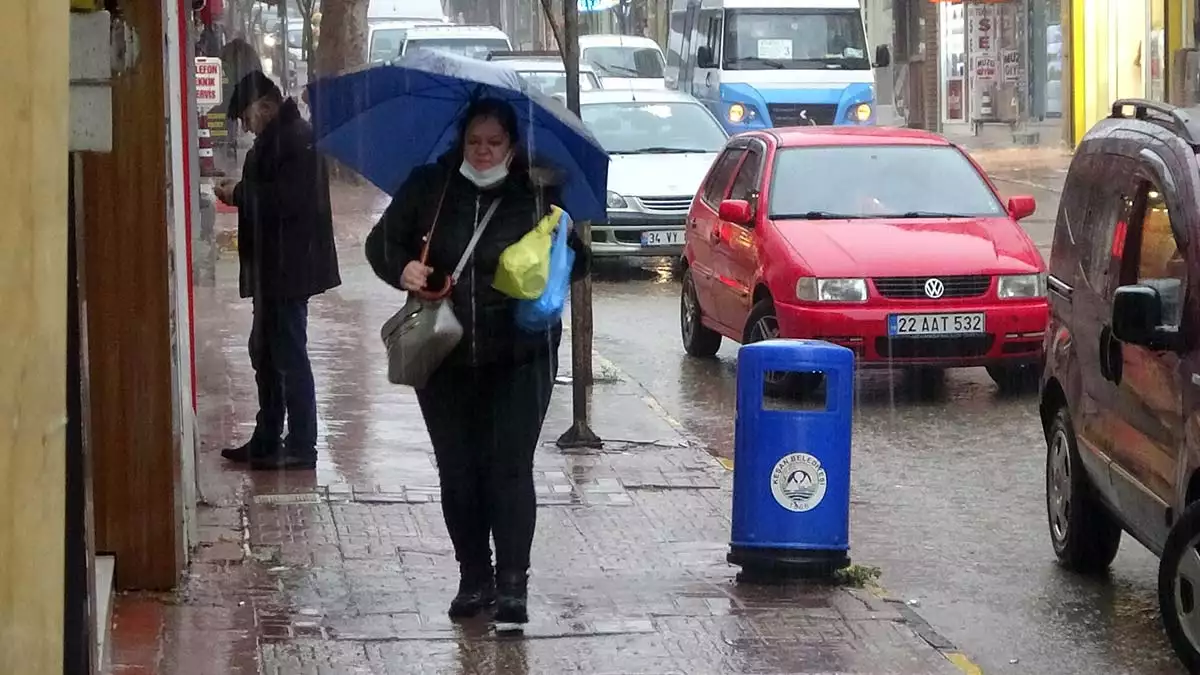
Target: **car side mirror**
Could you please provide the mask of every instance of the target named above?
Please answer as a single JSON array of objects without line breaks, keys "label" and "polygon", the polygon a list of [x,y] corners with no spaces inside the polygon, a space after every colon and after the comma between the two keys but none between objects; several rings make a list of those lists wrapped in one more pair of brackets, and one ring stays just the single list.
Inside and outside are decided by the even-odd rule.
[{"label": "car side mirror", "polygon": [[878,45],[876,49],[874,68],[885,68],[891,66],[891,56],[889,47],[886,45]]},{"label": "car side mirror", "polygon": [[750,204],[745,200],[725,200],[720,203],[718,214],[720,219],[725,221],[744,226],[750,224],[753,216]]},{"label": "car side mirror", "polygon": [[1178,328],[1162,325],[1163,301],[1157,289],[1148,285],[1139,284],[1119,287],[1114,294],[1112,313],[1112,335],[1124,343],[1140,346],[1157,351],[1175,350],[1179,336]]},{"label": "car side mirror", "polygon": [[1010,198],[1007,208],[1010,217],[1018,221],[1028,217],[1034,214],[1036,210],[1036,202],[1035,197],[1024,195]]},{"label": "car side mirror", "polygon": [[697,67],[707,69],[717,67],[712,49],[706,45],[698,47],[696,62]]}]

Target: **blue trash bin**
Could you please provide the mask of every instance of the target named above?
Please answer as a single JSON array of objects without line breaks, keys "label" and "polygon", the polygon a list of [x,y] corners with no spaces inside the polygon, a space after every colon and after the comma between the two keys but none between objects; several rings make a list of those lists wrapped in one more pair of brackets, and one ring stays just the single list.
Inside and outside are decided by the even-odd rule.
[{"label": "blue trash bin", "polygon": [[[849,503],[854,363],[852,350],[818,340],[770,340],[742,346],[738,357],[734,473],[731,543],[727,561],[742,568],[742,580],[829,578],[849,564]],[[824,374],[825,409],[764,410],[763,380],[767,372],[820,373]]]}]

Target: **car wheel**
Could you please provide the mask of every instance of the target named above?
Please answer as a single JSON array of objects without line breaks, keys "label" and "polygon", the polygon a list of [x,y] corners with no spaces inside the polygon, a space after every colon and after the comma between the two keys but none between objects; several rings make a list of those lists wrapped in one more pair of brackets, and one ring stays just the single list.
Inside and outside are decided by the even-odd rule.
[{"label": "car wheel", "polygon": [[1080,458],[1075,435],[1068,410],[1064,407],[1057,411],[1047,435],[1046,486],[1046,499],[1049,529],[1054,550],[1060,562],[1070,570],[1085,573],[1099,573],[1107,569],[1117,554],[1122,532],[1120,526],[1097,496]]},{"label": "car wheel", "polygon": [[1195,502],[1187,507],[1168,535],[1160,562],[1158,588],[1160,611],[1166,632],[1175,651],[1190,673],[1200,672],[1200,502]]},{"label": "car wheel", "polygon": [[1035,364],[1022,364],[1020,365],[1005,365],[987,366],[986,370],[988,374],[1002,392],[1007,393],[1016,393],[1036,391],[1041,379],[1041,369]]},{"label": "car wheel", "polygon": [[[822,377],[815,374],[778,372],[768,371],[764,376],[764,394],[773,397],[779,397],[809,394],[819,386]],[[748,319],[745,335],[744,343],[749,344],[780,337],[778,321],[772,299],[766,298],[755,304]]]},{"label": "car wheel", "polygon": [[722,342],[722,335],[703,325],[701,310],[691,270],[687,268],[682,274],[680,320],[682,341],[686,353],[694,357],[710,358],[716,355]]},{"label": "car wheel", "polygon": [[671,278],[676,281],[681,281],[688,268],[685,259],[681,256],[673,261],[671,265]]}]

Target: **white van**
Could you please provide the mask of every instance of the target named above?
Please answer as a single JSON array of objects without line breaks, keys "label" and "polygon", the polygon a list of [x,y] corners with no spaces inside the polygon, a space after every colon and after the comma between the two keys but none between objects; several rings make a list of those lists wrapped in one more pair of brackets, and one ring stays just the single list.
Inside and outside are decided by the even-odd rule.
[{"label": "white van", "polygon": [[872,125],[876,123],[873,67],[887,67],[891,55],[886,45],[878,46],[873,65],[866,39],[860,0],[672,0],[666,71],[668,87],[689,93],[705,103],[731,134],[762,128],[814,125]]},{"label": "white van", "polygon": [[379,63],[394,60],[416,49],[437,49],[484,60],[492,51],[512,51],[510,38],[501,30],[492,26],[477,26],[446,24],[414,23],[407,21],[391,22],[381,22],[370,26],[368,38],[368,63]]},{"label": "white van", "polygon": [[604,89],[665,89],[664,72],[665,62],[662,50],[657,43],[649,38],[615,34],[595,34],[579,36],[580,59],[592,66],[600,76]]},{"label": "white van", "polygon": [[390,20],[407,20],[440,23],[449,23],[450,19],[445,15],[441,0],[369,0],[368,7],[368,23]]}]

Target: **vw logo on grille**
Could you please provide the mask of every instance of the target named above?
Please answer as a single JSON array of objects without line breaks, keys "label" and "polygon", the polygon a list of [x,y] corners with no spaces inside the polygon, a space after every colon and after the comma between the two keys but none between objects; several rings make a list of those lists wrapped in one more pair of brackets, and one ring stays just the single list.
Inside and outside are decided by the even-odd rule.
[{"label": "vw logo on grille", "polygon": [[944,284],[940,279],[934,278],[929,278],[924,285],[924,291],[927,297],[931,299],[937,299],[943,296],[945,289]]}]

